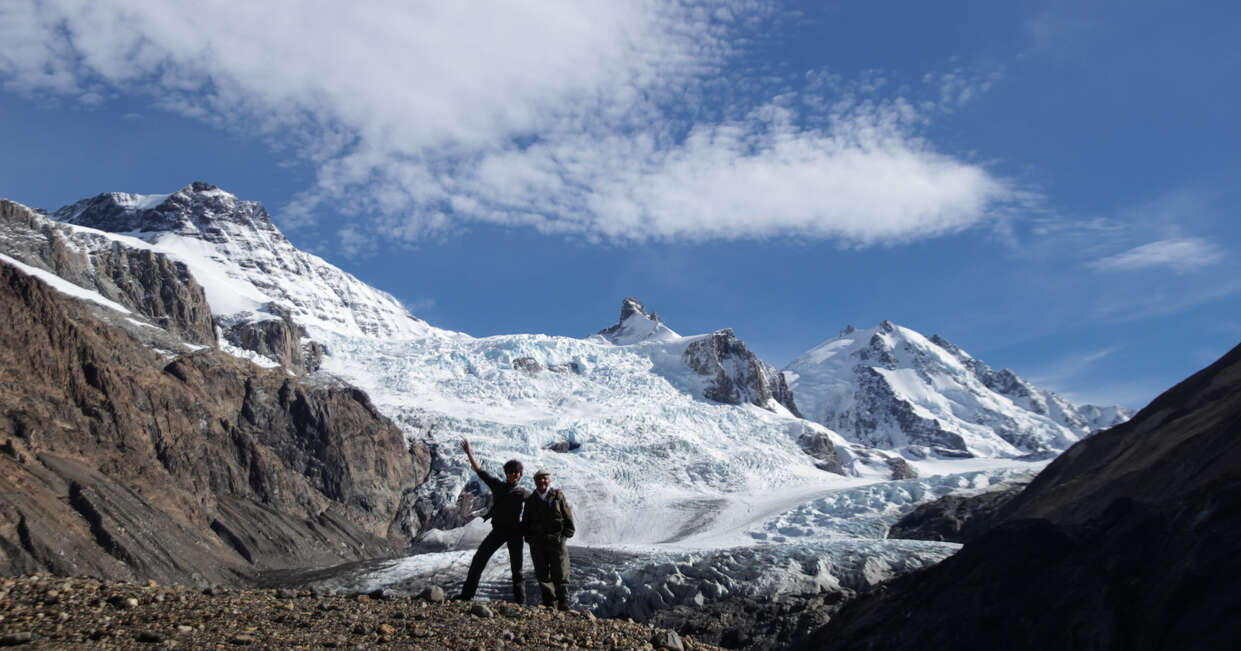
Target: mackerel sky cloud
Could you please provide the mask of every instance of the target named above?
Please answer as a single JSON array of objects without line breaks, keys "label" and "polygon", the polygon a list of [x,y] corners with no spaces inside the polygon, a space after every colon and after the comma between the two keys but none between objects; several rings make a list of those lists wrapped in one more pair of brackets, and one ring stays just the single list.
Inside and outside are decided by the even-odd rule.
[{"label": "mackerel sky cloud", "polygon": [[[53,0],[5,9],[2,32],[18,43],[0,61],[12,87],[94,101],[119,92],[143,94],[156,104],[233,129],[256,130],[274,138],[291,130],[301,135],[294,152],[317,162],[317,182],[299,195],[291,212],[310,216],[321,203],[361,197],[350,240],[364,243],[366,234],[412,240],[460,222],[482,221],[620,241],[742,239],[794,235],[865,245],[901,242],[953,232],[985,220],[993,206],[1010,199],[1010,184],[976,163],[940,151],[916,134],[917,123],[933,118],[934,110],[887,102],[860,106],[835,116],[809,115],[805,105],[781,106],[779,98],[727,89],[728,113],[696,106],[708,77],[726,67],[736,52],[731,32],[770,13],[761,3],[396,2],[342,3],[136,2]],[[956,102],[975,90],[958,75],[945,74],[929,92]]]}]

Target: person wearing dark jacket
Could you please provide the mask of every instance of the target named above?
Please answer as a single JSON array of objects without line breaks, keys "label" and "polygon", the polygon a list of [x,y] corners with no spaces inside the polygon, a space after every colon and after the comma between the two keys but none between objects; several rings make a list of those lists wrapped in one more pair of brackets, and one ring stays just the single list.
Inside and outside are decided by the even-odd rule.
[{"label": "person wearing dark jacket", "polygon": [[521,524],[523,533],[530,546],[531,557],[544,606],[555,605],[560,611],[568,610],[568,582],[570,571],[570,562],[565,541],[574,535],[575,529],[572,513],[561,490],[550,488],[551,476],[547,470],[539,470],[534,477],[536,491],[526,498]]},{"label": "person wearing dark jacket", "polygon": [[493,554],[502,546],[507,545],[510,559],[514,600],[520,604],[525,604],[525,590],[522,568],[523,543],[521,525],[521,517],[524,501],[530,494],[529,490],[518,485],[523,473],[522,464],[516,460],[510,460],[504,464],[506,480],[502,481],[482,469],[472,453],[468,440],[462,440],[462,446],[472,467],[478,476],[491,490],[493,501],[491,515],[492,531],[483,539],[474,555],[462,590],[457,599],[467,601],[473,599],[483,570]]}]

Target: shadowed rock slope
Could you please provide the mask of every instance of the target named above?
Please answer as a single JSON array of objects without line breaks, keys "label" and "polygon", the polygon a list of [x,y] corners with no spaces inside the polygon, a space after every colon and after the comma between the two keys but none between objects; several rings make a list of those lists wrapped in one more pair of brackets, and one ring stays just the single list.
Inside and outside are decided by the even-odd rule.
[{"label": "shadowed rock slope", "polygon": [[892,525],[887,534],[887,538],[925,540],[964,543],[989,530],[1005,507],[1025,486],[1019,485],[968,496],[948,495],[931,502],[921,505]]},{"label": "shadowed rock slope", "polygon": [[1076,444],[1043,471],[1022,493],[1003,507],[999,525],[966,544],[958,554],[925,571],[899,578],[852,602],[827,625],[803,642],[806,648],[841,649],[995,649],[1232,649],[1241,637],[1241,599],[1237,598],[1236,580],[1241,576],[1241,345],[1210,366],[1163,394],[1128,422]]},{"label": "shadowed rock slope", "polygon": [[0,440],[0,574],[39,572],[190,584],[245,583],[257,570],[325,564],[398,553],[420,525],[411,505],[413,490],[426,477],[430,460],[425,447],[407,445],[400,431],[373,408],[365,394],[353,387],[296,379],[281,370],[266,370],[211,349],[175,357],[143,345],[124,330],[101,322],[102,309],[64,296],[12,266],[0,263]]}]

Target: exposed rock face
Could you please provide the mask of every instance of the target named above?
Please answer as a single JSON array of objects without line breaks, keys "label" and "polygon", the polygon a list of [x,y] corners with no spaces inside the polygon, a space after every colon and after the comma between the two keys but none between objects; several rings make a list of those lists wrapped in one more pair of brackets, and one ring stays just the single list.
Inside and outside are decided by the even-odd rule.
[{"label": "exposed rock face", "polygon": [[927,448],[935,455],[965,457],[972,456],[961,436],[944,428],[938,420],[920,415],[913,405],[897,397],[891,386],[880,373],[870,366],[859,365],[853,368],[857,389],[855,408],[842,415],[842,424],[847,423],[848,431],[855,431],[859,441],[870,446],[884,448],[893,448],[905,446],[919,446]]},{"label": "exposed rock face", "polygon": [[932,502],[921,505],[892,525],[888,533],[889,538],[941,541],[963,543],[992,528],[999,511],[1023,489],[1021,485],[969,496],[950,495],[942,497]]},{"label": "exposed rock face", "polygon": [[826,435],[821,432],[810,432],[800,436],[798,440],[799,446],[810,456],[816,459],[816,467],[832,473],[844,475],[845,471],[839,454],[835,446]]},{"label": "exposed rock face", "polygon": [[[792,414],[800,416],[791,391],[781,372],[759,359],[736,337],[731,329],[723,329],[690,342],[682,354],[682,361],[692,370],[701,375],[713,378],[704,390],[703,397],[718,402],[736,405],[748,403],[769,409],[773,400],[788,409]],[[634,297],[623,300],[619,323],[597,333],[617,345],[679,340],[680,336],[665,325],[654,311],[648,313],[644,305]],[[538,372],[532,368],[520,367],[529,372]]]},{"label": "exposed rock face", "polygon": [[248,320],[234,323],[227,319],[221,319],[221,328],[225,339],[238,347],[258,353],[273,360],[286,369],[299,375],[311,373],[318,369],[327,350],[322,344],[309,339],[305,329],[293,321],[288,312],[272,302],[263,307],[276,318],[259,321]]},{"label": "exposed rock face", "polygon": [[886,460],[887,465],[891,468],[891,472],[890,479],[894,481],[909,479],[914,479],[919,476],[916,469],[904,459],[900,457],[891,457]]},{"label": "exposed rock face", "polygon": [[512,361],[514,369],[523,371],[532,375],[536,375],[544,370],[544,366],[532,357],[520,357]]},{"label": "exposed rock face", "polygon": [[150,578],[166,583],[235,583],[261,569],[318,565],[393,554],[404,548],[421,524],[408,502],[429,471],[430,455],[421,445],[408,446],[398,428],[378,414],[363,392],[350,387],[306,383],[279,371],[268,371],[211,349],[169,360],[92,316],[92,308],[63,296],[6,263],[0,266],[0,394],[0,438],[6,441],[0,469],[0,573],[47,571],[130,580]]},{"label": "exposed rock face", "polygon": [[1179,649],[1229,649],[1241,638],[1241,618],[1237,618],[1236,577],[1241,575],[1241,401],[1241,349],[1240,345],[1215,363],[1157,398],[1130,421],[1077,443],[1053,462],[1019,494],[1001,508],[998,525],[965,545],[958,554],[923,572],[901,577],[847,605],[830,623],[805,641],[805,648],[844,649],[1006,648]]},{"label": "exposed rock face", "polygon": [[0,241],[5,244],[2,252],[26,264],[49,271],[81,287],[96,291],[106,298],[125,306],[182,340],[199,345],[215,345],[216,339],[212,316],[203,291],[184,265],[150,249],[127,247],[101,235],[78,231],[53,221],[20,204],[0,199]]},{"label": "exposed rock face", "polygon": [[579,449],[582,445],[575,441],[565,439],[554,442],[545,448],[559,453],[567,453]]},{"label": "exposed rock face", "polygon": [[713,376],[712,382],[704,391],[704,398],[734,405],[748,403],[767,408],[773,400],[788,409],[791,413],[800,417],[792,392],[781,373],[771,365],[759,359],[736,337],[731,329],[723,329],[691,343],[684,351],[682,359],[686,365],[700,375]]}]

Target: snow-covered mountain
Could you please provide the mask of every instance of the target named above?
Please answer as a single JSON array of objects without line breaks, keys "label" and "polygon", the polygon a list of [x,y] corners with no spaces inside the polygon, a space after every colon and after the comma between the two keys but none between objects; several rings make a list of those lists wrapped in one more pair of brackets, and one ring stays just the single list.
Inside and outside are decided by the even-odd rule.
[{"label": "snow-covered mountain", "polygon": [[63,222],[131,238],[126,243],[137,247],[136,238],[186,264],[205,289],[214,315],[235,320],[259,320],[280,318],[269,306],[274,304],[288,312],[293,320],[305,328],[354,336],[403,339],[426,336],[433,329],[407,312],[391,295],[371,287],[316,256],[295,248],[273,224],[265,208],[257,202],[244,201],[210,184],[196,182],[168,195],[101,194],[59,209],[52,217]]},{"label": "snow-covered mountain", "polygon": [[851,327],[795,359],[784,371],[805,416],[836,431],[850,440],[883,449],[897,450],[911,459],[930,455],[949,456],[1019,457],[1025,455],[1051,455],[1098,430],[1116,425],[1132,415],[1124,407],[1077,407],[1052,392],[1039,389],[1007,369],[996,371],[938,335],[928,338],[912,330],[884,321],[874,329],[861,330]]},{"label": "snow-covered mountain", "polygon": [[[1086,434],[1104,413],[1087,413],[919,334],[886,323],[873,331],[849,331],[803,355],[782,373],[755,356],[729,329],[683,337],[632,297],[623,302],[619,323],[583,338],[522,334],[478,338],[433,327],[409,314],[394,298],[293,245],[276,229],[264,208],[207,184],[195,183],[168,195],[103,194],[56,211],[60,223],[34,224],[33,231],[69,229],[65,236],[87,248],[115,247],[158,253],[184,266],[203,290],[225,349],[269,366],[341,379],[366,391],[375,407],[431,453],[431,471],[403,525],[427,543],[455,548],[480,537],[487,526],[477,519],[485,498],[458,447],[468,437],[482,462],[493,469],[510,457],[550,471],[576,507],[579,544],[607,547],[642,567],[620,577],[604,573],[576,598],[582,604],[622,596],[648,605],[654,589],[660,603],[692,603],[728,592],[717,575],[712,588],[687,588],[687,573],[739,572],[732,549],[762,547],[745,558],[771,571],[759,593],[841,584],[840,567],[868,582],[941,559],[955,547],[883,540],[886,525],[908,509],[944,493],[1029,477],[1046,459],[1020,460],[1029,453],[1059,450]],[[277,322],[314,363],[292,364],[263,339]],[[867,513],[864,528],[845,521],[857,513]],[[449,551],[443,559],[450,568],[463,552]]]}]

